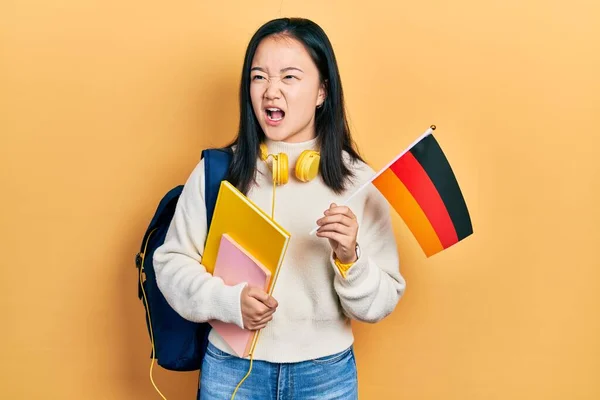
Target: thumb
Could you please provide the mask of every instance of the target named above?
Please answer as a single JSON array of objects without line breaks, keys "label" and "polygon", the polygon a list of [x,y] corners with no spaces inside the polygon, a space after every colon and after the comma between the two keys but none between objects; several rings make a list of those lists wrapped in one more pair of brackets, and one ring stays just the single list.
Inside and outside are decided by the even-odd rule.
[{"label": "thumb", "polygon": [[259,289],[254,289],[248,294],[252,297],[258,300],[264,304],[268,307],[273,308],[277,306],[277,303],[274,298],[269,295],[265,292]]},{"label": "thumb", "polygon": [[268,295],[267,296],[267,300],[264,302],[263,303],[268,307],[272,309],[276,308],[278,305],[278,303],[272,296]]}]

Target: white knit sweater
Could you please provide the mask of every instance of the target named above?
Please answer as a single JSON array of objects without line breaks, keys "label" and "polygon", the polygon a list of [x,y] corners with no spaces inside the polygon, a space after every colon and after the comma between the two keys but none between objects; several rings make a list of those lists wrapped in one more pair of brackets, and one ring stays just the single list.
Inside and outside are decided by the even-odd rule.
[{"label": "white knit sweater", "polygon": [[[299,182],[293,174],[295,162],[302,151],[316,146],[316,139],[301,143],[267,142],[270,153],[284,152],[288,154],[290,165],[290,178],[287,184],[276,188],[275,218],[292,236],[273,294],[279,305],[272,320],[262,331],[256,347],[254,359],[275,362],[297,362],[329,355],[343,350],[353,343],[350,319],[371,322],[379,321],[391,313],[405,290],[405,282],[399,271],[399,260],[390,218],[390,205],[373,185],[369,185],[348,204],[358,219],[359,227],[358,240],[362,255],[343,278],[333,261],[331,248],[327,239],[308,234],[332,202],[341,203],[375,172],[363,162],[348,165],[356,172],[356,178],[343,194],[337,195],[327,187],[319,177],[308,183]],[[200,263],[207,233],[204,194],[204,166],[201,160],[186,182],[164,244],[153,254],[158,286],[171,306],[183,317],[198,322],[216,319],[243,326],[240,302],[240,295],[244,285],[227,287],[220,278],[212,277]],[[273,185],[270,171],[262,161],[257,160],[258,170],[257,183],[247,196],[270,215]],[[223,351],[233,353],[213,329],[208,340]]]}]

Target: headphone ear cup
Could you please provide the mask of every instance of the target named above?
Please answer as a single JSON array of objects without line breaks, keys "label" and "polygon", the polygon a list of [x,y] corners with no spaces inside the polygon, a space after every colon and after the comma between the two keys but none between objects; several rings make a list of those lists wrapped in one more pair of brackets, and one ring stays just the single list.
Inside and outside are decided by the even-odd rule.
[{"label": "headphone ear cup", "polygon": [[312,180],[319,174],[320,155],[317,151],[311,150],[304,150],[301,154],[296,164],[295,171],[296,176],[299,180],[303,182],[307,182]]},{"label": "headphone ear cup", "polygon": [[279,185],[283,185],[287,183],[289,179],[288,162],[288,158],[287,154],[283,153],[279,153],[277,159],[276,163],[278,166],[276,175],[277,177],[276,183]]}]

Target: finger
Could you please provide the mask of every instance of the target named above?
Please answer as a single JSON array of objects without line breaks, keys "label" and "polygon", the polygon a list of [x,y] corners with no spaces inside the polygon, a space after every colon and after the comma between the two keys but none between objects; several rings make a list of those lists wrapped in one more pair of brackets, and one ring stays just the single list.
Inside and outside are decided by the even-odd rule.
[{"label": "finger", "polygon": [[253,302],[250,307],[247,313],[252,320],[259,320],[269,313],[275,312],[276,308],[272,308],[268,307],[263,303],[253,298]]},{"label": "finger", "polygon": [[356,218],[354,214],[350,208],[346,206],[334,206],[336,207],[331,207],[327,210],[326,210],[324,214],[327,215],[331,215],[342,214],[347,216],[352,219]]},{"label": "finger", "polygon": [[257,287],[250,287],[250,288],[247,295],[259,301],[263,302],[267,300],[268,296],[268,294],[259,288]]},{"label": "finger", "polygon": [[255,320],[251,320],[247,321],[246,325],[246,329],[256,330],[264,328],[267,324],[269,322],[273,319],[273,315],[271,314],[263,318]]},{"label": "finger", "polygon": [[348,239],[352,238],[354,236],[353,234],[354,230],[350,227],[347,226],[340,223],[331,223],[329,224],[323,225],[316,231],[319,232],[336,232],[348,237]]},{"label": "finger", "polygon": [[264,296],[263,295],[259,295],[260,299],[255,297],[251,297],[257,301],[260,306],[261,312],[266,312],[266,310],[272,310],[276,309],[279,304],[273,297],[268,295]]},{"label": "finger", "polygon": [[351,227],[355,226],[356,225],[356,221],[344,214],[334,214],[336,215],[331,215],[320,218],[317,222],[318,225],[322,225],[330,223],[340,223],[346,226]]},{"label": "finger", "polygon": [[270,314],[264,317],[260,320],[255,323],[257,325],[265,325],[269,322],[273,320],[273,313],[270,313]]},{"label": "finger", "polygon": [[263,305],[263,309],[257,310],[253,313],[251,318],[254,322],[258,322],[267,317],[274,314],[275,310],[276,309],[268,308]]},{"label": "finger", "polygon": [[317,231],[316,236],[331,239],[343,245],[347,240],[348,242],[348,236],[340,234],[340,233],[333,231],[327,231],[321,232]]},{"label": "finger", "polygon": [[278,302],[272,296],[268,295],[266,301],[263,302],[264,305],[273,310],[277,308],[278,304]]},{"label": "finger", "polygon": [[249,297],[242,305],[243,309],[242,310],[243,314],[248,318],[252,320],[257,319],[261,315],[265,314],[270,308],[266,307],[262,302],[251,297]]},{"label": "finger", "polygon": [[248,329],[252,331],[257,331],[262,329],[266,327],[267,323],[262,323],[264,324],[252,325],[248,328]]},{"label": "finger", "polygon": [[251,288],[248,293],[249,296],[254,298],[256,299],[265,305],[270,308],[275,308],[278,306],[278,302],[271,296],[262,290],[257,288]]}]

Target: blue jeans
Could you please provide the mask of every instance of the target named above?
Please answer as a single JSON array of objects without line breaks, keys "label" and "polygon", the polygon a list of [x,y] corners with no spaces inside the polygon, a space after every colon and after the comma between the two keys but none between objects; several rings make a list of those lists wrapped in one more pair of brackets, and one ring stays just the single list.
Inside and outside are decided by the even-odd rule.
[{"label": "blue jeans", "polygon": [[[353,346],[339,353],[305,362],[279,364],[260,361],[254,361],[250,375],[242,384],[236,393],[235,400],[335,400],[353,400],[358,399],[357,374]],[[239,358],[224,352],[209,343],[203,363],[198,394],[198,400],[229,400],[235,388],[247,373],[250,365],[249,360]]]}]

